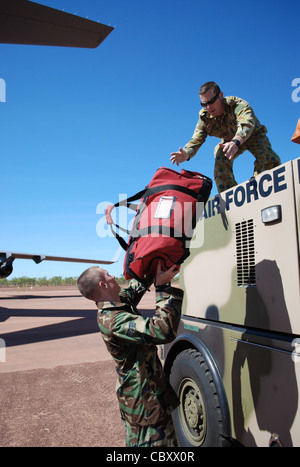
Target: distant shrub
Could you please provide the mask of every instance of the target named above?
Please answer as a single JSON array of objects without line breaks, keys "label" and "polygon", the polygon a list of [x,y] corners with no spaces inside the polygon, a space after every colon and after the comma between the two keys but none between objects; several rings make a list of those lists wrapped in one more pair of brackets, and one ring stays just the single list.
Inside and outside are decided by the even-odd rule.
[{"label": "distant shrub", "polygon": [[[64,278],[60,276],[55,276],[51,278],[47,279],[46,277],[37,278],[33,278],[22,276],[23,277],[8,279],[0,279],[0,288],[11,287],[29,287],[40,286],[38,287],[45,286],[76,286],[78,277],[68,277]],[[125,285],[126,281],[127,282],[124,276],[120,276],[117,280],[120,285]]]}]

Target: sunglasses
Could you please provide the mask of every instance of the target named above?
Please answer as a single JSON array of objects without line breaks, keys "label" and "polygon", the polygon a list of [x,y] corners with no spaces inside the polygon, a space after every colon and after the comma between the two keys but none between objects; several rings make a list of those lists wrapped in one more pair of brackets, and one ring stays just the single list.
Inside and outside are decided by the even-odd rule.
[{"label": "sunglasses", "polygon": [[203,107],[207,107],[208,105],[212,105],[217,99],[219,95],[220,91],[213,97],[213,98],[208,101],[204,103],[205,102],[201,102],[201,104]]}]

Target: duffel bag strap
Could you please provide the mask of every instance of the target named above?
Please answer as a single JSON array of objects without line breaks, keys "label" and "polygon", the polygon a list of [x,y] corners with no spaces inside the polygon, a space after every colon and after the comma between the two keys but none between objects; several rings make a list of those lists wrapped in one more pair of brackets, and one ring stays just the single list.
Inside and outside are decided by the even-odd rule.
[{"label": "duffel bag strap", "polygon": [[138,205],[130,202],[141,198],[147,190],[147,187],[139,192],[132,196],[126,199],[120,201],[112,205],[107,206],[105,213],[106,220],[108,225],[110,225],[111,230],[113,234],[116,238],[121,246],[125,251],[128,249],[128,245],[126,241],[120,235],[116,233],[112,226],[116,226],[120,230],[121,230],[130,235],[130,231],[121,227],[117,224],[114,223],[111,214],[112,211],[115,207],[126,206],[130,209],[137,211]]},{"label": "duffel bag strap", "polygon": [[122,230],[126,232],[126,233],[130,233],[127,230],[122,228],[113,222],[113,220],[111,216],[111,213],[115,206],[114,205],[110,205],[106,207],[105,215],[107,223],[110,227],[113,234],[116,238],[123,249],[126,251],[128,247],[127,242],[113,229],[113,225],[114,225],[120,230]]}]

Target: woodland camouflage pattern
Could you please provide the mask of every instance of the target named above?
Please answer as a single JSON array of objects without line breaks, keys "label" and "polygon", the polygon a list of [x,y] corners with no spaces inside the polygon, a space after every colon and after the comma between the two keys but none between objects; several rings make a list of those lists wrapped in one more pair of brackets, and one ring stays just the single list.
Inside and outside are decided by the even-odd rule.
[{"label": "woodland camouflage pattern", "polygon": [[151,318],[143,318],[136,307],[147,289],[136,280],[132,280],[128,288],[121,290],[119,303],[106,302],[98,303],[98,324],[108,350],[116,362],[116,367],[118,378],[116,389],[122,418],[127,432],[126,446],[176,446],[176,440],[171,417],[171,413],[179,404],[178,399],[163,371],[161,363],[157,355],[156,345],[168,343],[175,339],[180,318],[183,294],[181,289],[169,287],[162,293],[156,295],[156,314]]},{"label": "woodland camouflage pattern", "polygon": [[[184,149],[191,159],[195,155],[206,139],[207,135],[221,138],[222,143],[231,141],[236,136],[241,136],[244,141],[233,159],[235,159],[247,149],[255,158],[254,171],[254,175],[277,166],[281,164],[280,158],[273,150],[270,142],[267,136],[267,130],[265,126],[261,125],[250,105],[243,99],[233,96],[228,96],[223,99],[225,107],[224,115],[217,117],[212,117],[204,107],[199,114],[199,119],[192,137],[190,141],[185,145]],[[222,149],[217,145],[214,152],[215,158],[215,163],[214,176],[219,193],[238,184],[233,177],[232,167],[233,161],[229,161],[224,154]]]}]

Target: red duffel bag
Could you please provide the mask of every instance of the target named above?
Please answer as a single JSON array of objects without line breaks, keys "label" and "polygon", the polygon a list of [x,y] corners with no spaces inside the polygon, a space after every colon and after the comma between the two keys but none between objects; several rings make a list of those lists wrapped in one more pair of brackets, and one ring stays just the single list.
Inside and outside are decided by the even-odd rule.
[{"label": "red duffel bag", "polygon": [[[178,271],[181,263],[190,255],[189,245],[194,229],[208,199],[212,188],[212,180],[199,173],[188,171],[182,169],[180,173],[168,168],[159,168],[146,188],[134,196],[106,208],[106,218],[120,244],[126,251],[124,263],[124,275],[126,279],[135,278],[143,283],[148,275],[154,276],[157,268],[158,261],[160,261],[162,270],[166,270],[174,265],[178,265]],[[110,213],[114,207],[124,205],[133,209],[132,200],[141,199],[139,204],[133,207],[137,210],[133,223],[132,229],[128,232],[130,236],[128,243],[112,229],[112,224],[120,229],[121,227],[113,223]]]}]

